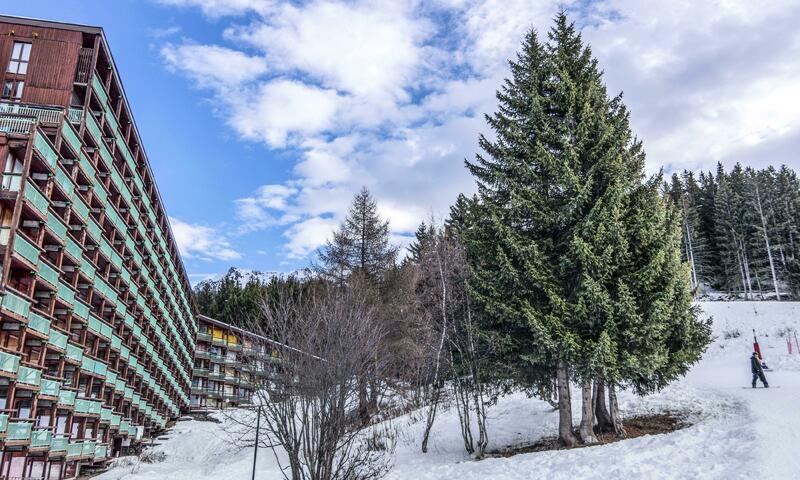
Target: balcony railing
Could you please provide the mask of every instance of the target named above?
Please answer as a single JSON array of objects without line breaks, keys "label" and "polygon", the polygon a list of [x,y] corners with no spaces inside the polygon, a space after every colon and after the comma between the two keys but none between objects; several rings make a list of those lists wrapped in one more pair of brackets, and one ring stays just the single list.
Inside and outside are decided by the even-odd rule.
[{"label": "balcony railing", "polygon": [[30,133],[34,124],[35,120],[34,118],[27,116],[23,116],[6,113],[0,113],[0,132],[11,134],[19,134],[24,135]]},{"label": "balcony railing", "polygon": [[88,83],[90,72],[91,74],[91,67],[93,55],[93,49],[89,48],[80,48],[79,53],[74,81],[77,83],[81,83],[85,84]]},{"label": "balcony railing", "polygon": [[24,104],[0,102],[0,114],[12,114],[29,117],[34,117],[42,124],[56,125],[60,123],[64,111],[60,109],[48,109]]}]

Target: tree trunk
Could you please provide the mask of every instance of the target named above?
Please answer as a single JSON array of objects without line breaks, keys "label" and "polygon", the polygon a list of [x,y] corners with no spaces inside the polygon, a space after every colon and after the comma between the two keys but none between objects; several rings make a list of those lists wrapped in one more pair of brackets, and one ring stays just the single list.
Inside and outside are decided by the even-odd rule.
[{"label": "tree trunk", "polygon": [[574,447],[577,443],[577,439],[574,434],[573,430],[569,378],[567,366],[565,362],[559,361],[557,369],[558,391],[559,421],[559,440],[565,447]]},{"label": "tree trunk", "polygon": [[594,433],[594,409],[592,391],[592,380],[588,378],[583,381],[582,392],[582,417],[580,425],[580,436],[583,443],[587,445],[596,444],[598,440]]},{"label": "tree trunk", "polygon": [[769,262],[773,284],[777,299],[779,302],[781,299],[776,272],[774,265],[768,233],[766,220],[763,211],[758,184],[758,180],[754,179],[756,190],[757,207],[761,222],[764,240]]},{"label": "tree trunk", "polygon": [[614,383],[609,383],[608,387],[610,412],[610,416],[614,433],[621,437],[625,437],[626,433],[622,421],[619,409],[616,393],[616,389]]},{"label": "tree trunk", "polygon": [[359,400],[358,409],[359,419],[363,427],[368,424],[370,419],[370,415],[369,411],[368,400],[367,383],[365,379],[361,378],[359,381]]},{"label": "tree trunk", "polygon": [[595,411],[594,411],[597,424],[597,429],[599,433],[605,433],[613,430],[613,426],[610,415],[606,405],[605,382],[601,379],[597,379],[595,382]]}]

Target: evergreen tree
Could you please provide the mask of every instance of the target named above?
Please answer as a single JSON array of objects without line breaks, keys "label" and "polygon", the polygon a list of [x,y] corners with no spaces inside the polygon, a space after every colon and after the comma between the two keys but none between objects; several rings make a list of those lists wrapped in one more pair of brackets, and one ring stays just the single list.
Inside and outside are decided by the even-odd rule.
[{"label": "evergreen tree", "polygon": [[[533,31],[527,35],[517,59],[510,63],[512,75],[497,94],[499,110],[486,120],[496,135],[493,142],[481,135],[479,143],[485,154],[466,164],[478,181],[479,199],[475,207],[477,217],[465,235],[472,275],[469,284],[473,298],[482,309],[483,329],[493,340],[500,364],[508,365],[508,376],[531,388],[552,385],[553,372],[557,372],[560,419],[559,435],[563,444],[574,445],[568,377],[574,375],[581,381],[583,396],[582,440],[588,444],[594,441],[592,382],[600,377],[612,381],[660,385],[653,377],[669,366],[674,372],[686,367],[697,355],[659,356],[655,368],[636,370],[615,368],[623,346],[634,359],[641,343],[663,352],[667,338],[657,334],[669,321],[663,313],[668,310],[685,321],[695,322],[695,315],[683,301],[660,290],[688,290],[686,271],[680,266],[680,244],[668,243],[640,252],[637,233],[631,231],[632,195],[640,187],[644,172],[644,153],[629,129],[628,113],[620,97],[609,98],[592,54],[563,12],[559,14],[544,46]],[[661,310],[645,309],[631,303],[624,290],[624,280],[651,266],[655,258],[676,256],[678,261],[657,269],[659,274],[669,273],[670,283],[642,282],[636,287],[649,289],[645,294],[660,299]],[[619,340],[623,335],[620,312],[641,317],[643,337],[624,345]],[[692,339],[673,338],[681,347],[704,340],[683,329]],[[634,206],[644,210],[658,208],[656,204],[643,202]]]},{"label": "evergreen tree", "polygon": [[326,277],[341,281],[356,273],[370,281],[379,280],[388,269],[394,266],[398,250],[390,241],[389,221],[382,220],[377,211],[377,204],[366,187],[355,195],[348,214],[334,235],[319,252],[320,264],[316,269]]},{"label": "evergreen tree", "polygon": [[416,231],[414,241],[408,246],[410,262],[419,263],[420,257],[420,253],[425,247],[429,243],[433,240],[436,234],[433,222],[426,224],[425,221],[422,221]]}]

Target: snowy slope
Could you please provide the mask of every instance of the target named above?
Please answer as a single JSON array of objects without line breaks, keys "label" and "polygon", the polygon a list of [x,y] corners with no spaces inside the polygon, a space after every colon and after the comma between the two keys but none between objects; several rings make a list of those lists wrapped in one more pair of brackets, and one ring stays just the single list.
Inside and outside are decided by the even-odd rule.
[{"label": "snowy slope", "polygon": [[[800,355],[788,356],[785,338],[780,335],[788,328],[800,329],[800,303],[754,302],[702,302],[703,311],[714,317],[715,341],[703,359],[686,378],[658,394],[641,398],[623,392],[620,397],[623,415],[665,410],[692,411],[693,426],[667,435],[648,436],[598,447],[519,455],[509,458],[489,458],[476,463],[464,454],[455,413],[449,410],[439,417],[433,431],[428,455],[418,452],[422,426],[419,414],[400,418],[392,424],[399,431],[392,473],[387,477],[393,480],[442,479],[570,479],[574,478],[721,479],[755,478],[764,479],[800,478]],[[192,421],[178,423],[168,439],[152,450],[167,455],[163,463],[143,464],[120,460],[119,465],[102,475],[99,479],[170,480],[250,479],[253,450],[234,447],[221,424]],[[556,434],[556,416],[545,402],[510,394],[489,410],[490,449],[518,445]],[[751,390],[742,388],[750,383],[749,355],[752,350],[752,327],[757,329],[766,361],[774,371],[768,373],[769,382],[781,388]],[[282,478],[275,457],[266,450],[260,451],[256,479]]]}]

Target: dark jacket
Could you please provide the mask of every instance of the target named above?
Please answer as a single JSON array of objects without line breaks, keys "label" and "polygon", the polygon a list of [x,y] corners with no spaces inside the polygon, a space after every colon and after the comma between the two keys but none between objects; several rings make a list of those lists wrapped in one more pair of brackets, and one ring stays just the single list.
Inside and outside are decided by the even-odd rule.
[{"label": "dark jacket", "polygon": [[750,357],[751,365],[751,370],[753,374],[758,374],[763,372],[762,368],[761,363],[757,356],[752,356]]}]

